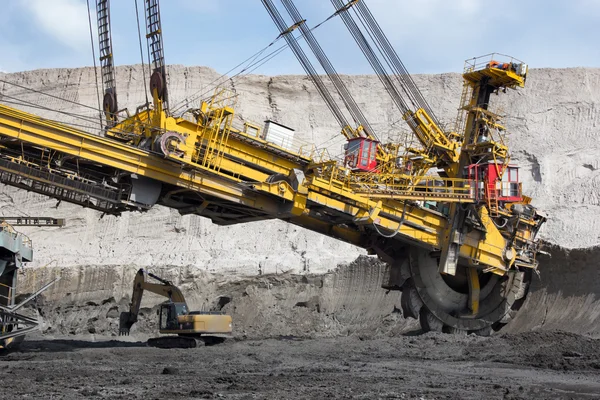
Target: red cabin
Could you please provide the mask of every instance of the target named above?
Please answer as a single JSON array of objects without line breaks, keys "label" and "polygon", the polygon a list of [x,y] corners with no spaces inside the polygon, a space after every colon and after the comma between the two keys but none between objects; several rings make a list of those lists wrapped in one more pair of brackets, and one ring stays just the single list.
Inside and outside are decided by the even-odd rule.
[{"label": "red cabin", "polygon": [[495,200],[507,202],[518,202],[522,201],[521,184],[519,180],[519,168],[513,165],[509,165],[501,177],[499,176],[503,167],[491,162],[487,164],[473,164],[468,167],[468,179],[475,181],[474,185],[477,185],[475,192],[476,198],[480,200],[491,198]]},{"label": "red cabin", "polygon": [[350,169],[362,171],[372,171],[376,169],[377,165],[376,156],[377,146],[378,142],[367,138],[358,137],[349,139],[347,144],[344,146],[345,150],[345,165]]}]

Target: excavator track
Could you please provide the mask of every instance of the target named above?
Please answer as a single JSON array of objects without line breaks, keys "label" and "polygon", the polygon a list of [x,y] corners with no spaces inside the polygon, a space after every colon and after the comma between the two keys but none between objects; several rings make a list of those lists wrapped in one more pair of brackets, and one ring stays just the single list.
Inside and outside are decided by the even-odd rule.
[{"label": "excavator track", "polygon": [[468,307],[468,284],[465,275],[466,267],[459,265],[459,273],[454,278],[446,277],[438,272],[438,258],[432,255],[426,250],[414,247],[409,250],[409,256],[401,265],[401,275],[406,278],[401,288],[401,307],[405,317],[419,319],[423,332],[436,331],[457,334],[471,333],[486,336],[499,329],[510,321],[522,305],[527,294],[532,271],[512,271],[504,276],[479,273],[480,292],[479,309],[476,315],[472,315]]},{"label": "excavator track", "polygon": [[193,348],[216,345],[224,342],[227,338],[215,336],[164,336],[160,337],[148,339],[147,344],[149,347],[153,347],[165,349],[182,348]]}]

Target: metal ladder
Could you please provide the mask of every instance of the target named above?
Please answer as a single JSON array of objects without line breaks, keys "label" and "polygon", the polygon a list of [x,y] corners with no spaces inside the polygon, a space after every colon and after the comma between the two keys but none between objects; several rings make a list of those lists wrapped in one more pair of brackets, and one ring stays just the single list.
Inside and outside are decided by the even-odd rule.
[{"label": "metal ladder", "polygon": [[201,165],[219,172],[221,168],[221,162],[225,156],[225,152],[228,142],[231,130],[231,125],[233,120],[232,105],[232,97],[227,90],[217,88],[208,107],[212,120],[203,136],[205,146],[201,153]]},{"label": "metal ladder", "polygon": [[471,84],[465,80],[463,84],[463,90],[461,96],[460,104],[457,117],[455,124],[455,132],[460,135],[463,135],[464,133],[465,126],[464,126],[466,118],[468,106],[470,105],[473,93],[473,88]]},{"label": "metal ladder", "polygon": [[497,195],[496,183],[487,185],[487,203],[490,217],[497,217],[499,214],[498,196]]}]

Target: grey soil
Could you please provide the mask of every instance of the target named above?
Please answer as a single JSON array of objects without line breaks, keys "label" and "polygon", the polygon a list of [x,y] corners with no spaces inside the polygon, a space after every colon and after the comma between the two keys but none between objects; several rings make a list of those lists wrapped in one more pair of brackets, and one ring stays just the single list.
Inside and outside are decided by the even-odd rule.
[{"label": "grey soil", "polygon": [[[188,350],[166,350],[147,348],[143,341],[157,334],[156,305],[165,299],[150,297],[127,342],[116,341],[119,313],[127,309],[135,268],[110,269],[54,270],[46,273],[61,273],[63,280],[25,311],[43,318],[43,335],[27,337],[21,351],[0,357],[0,376],[5,384],[0,398],[91,399],[196,399],[200,398],[251,399],[393,398],[436,399],[600,399],[600,309],[599,248],[575,250],[552,249],[553,258],[542,257],[542,277],[534,277],[530,294],[517,318],[491,338],[434,334],[415,336],[416,321],[401,316],[398,292],[386,292],[380,288],[386,266],[366,256],[327,274],[300,276],[286,273],[230,280],[196,274],[193,268],[166,268],[158,274],[174,280],[185,290],[192,309],[219,309],[233,315],[235,338],[221,345]],[[95,343],[84,340],[95,336]],[[41,282],[49,278],[40,273]]]},{"label": "grey soil", "polygon": [[100,341],[93,343],[72,337],[62,340],[32,337],[24,343],[21,352],[11,353],[0,359],[0,374],[4,383],[2,398],[91,399],[320,399],[324,398],[375,399],[600,399],[600,341],[569,333],[547,332],[533,332],[518,334],[499,335],[489,338],[432,334],[362,340],[357,336],[332,339],[303,340],[292,338],[241,341],[231,340],[221,345],[187,350],[165,350],[149,348],[141,342]]}]

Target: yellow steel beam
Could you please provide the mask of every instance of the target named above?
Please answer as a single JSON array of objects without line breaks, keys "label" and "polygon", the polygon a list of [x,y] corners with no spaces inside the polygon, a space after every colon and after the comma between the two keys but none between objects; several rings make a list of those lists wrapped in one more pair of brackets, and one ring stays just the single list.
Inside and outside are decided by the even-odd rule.
[{"label": "yellow steel beam", "polygon": [[[237,130],[232,128],[232,132],[246,138],[246,141],[238,139],[235,135],[230,135],[227,141],[221,144],[223,152],[229,157],[234,158],[270,171],[274,174],[277,173],[287,174],[293,169],[299,167],[298,163],[284,157],[275,155],[273,149],[276,147],[263,140],[245,135]],[[175,131],[186,134],[197,134],[198,125],[181,118],[165,118],[166,129]],[[296,154],[288,152],[291,157],[300,156]],[[239,166],[244,166],[244,163],[238,163]],[[223,164],[222,168],[226,168]]]},{"label": "yellow steel beam", "polygon": [[[354,192],[339,181],[308,175],[295,191],[288,182],[269,183],[259,182],[249,183],[174,157],[166,159],[137,148],[108,139],[96,136],[20,111],[0,105],[0,134],[36,146],[50,149],[120,170],[150,178],[179,187],[204,193],[248,207],[311,229],[359,245],[364,245],[371,231],[361,232],[347,227],[326,222],[309,216],[311,204],[315,204],[348,217],[348,222],[364,217],[365,213],[372,214],[374,228],[433,249],[438,249],[441,245],[440,233],[448,226],[447,218],[439,213],[400,201],[389,199],[381,200],[369,198]],[[477,232],[470,233],[460,251],[461,256],[478,263],[502,270],[507,269],[502,254],[506,241],[488,219],[488,232],[484,241]],[[242,162],[229,161],[228,168],[241,174],[249,174]],[[284,171],[294,165],[287,160],[280,170]],[[261,171],[255,178],[262,179],[269,175]],[[259,157],[267,160],[268,149]]]},{"label": "yellow steel beam", "polygon": [[49,148],[59,152],[88,160],[120,170],[154,179],[162,182],[212,195],[257,209],[272,213],[278,213],[278,204],[273,200],[260,199],[246,192],[245,187],[234,180],[220,177],[215,173],[183,170],[179,164],[172,162],[167,162],[164,158],[153,155],[146,151],[119,143],[115,141],[86,133],[55,122],[48,121],[34,115],[0,105],[0,135],[12,138],[44,148]]},{"label": "yellow steel beam", "polygon": [[[443,242],[439,234],[447,228],[448,221],[446,217],[438,213],[415,205],[404,207],[402,202],[387,201],[381,204],[381,210],[375,220],[374,224],[381,228],[385,229],[387,234],[391,234],[411,240],[415,240],[432,249],[440,249]],[[490,219],[485,213],[482,217],[488,231],[484,239],[478,232],[471,232],[467,235],[464,243],[460,248],[460,255],[475,264],[480,264],[490,266],[502,271],[507,269],[507,264],[503,258],[502,254],[506,245],[506,241]],[[348,190],[333,188],[330,184],[319,179],[312,179],[309,189],[308,200],[315,203],[360,219],[366,212],[379,206],[378,202],[361,197]]]}]

